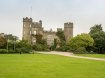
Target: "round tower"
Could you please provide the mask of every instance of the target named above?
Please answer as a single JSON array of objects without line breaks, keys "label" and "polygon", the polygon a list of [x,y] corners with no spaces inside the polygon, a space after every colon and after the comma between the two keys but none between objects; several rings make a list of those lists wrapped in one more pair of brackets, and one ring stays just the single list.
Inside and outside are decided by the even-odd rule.
[{"label": "round tower", "polygon": [[27,40],[30,45],[31,43],[31,31],[32,33],[31,29],[32,25],[31,27],[32,23],[32,18],[31,18],[25,17],[27,18],[23,18],[23,40]]},{"label": "round tower", "polygon": [[69,39],[73,37],[73,23],[69,22],[68,23],[64,23],[64,33],[66,41]]}]

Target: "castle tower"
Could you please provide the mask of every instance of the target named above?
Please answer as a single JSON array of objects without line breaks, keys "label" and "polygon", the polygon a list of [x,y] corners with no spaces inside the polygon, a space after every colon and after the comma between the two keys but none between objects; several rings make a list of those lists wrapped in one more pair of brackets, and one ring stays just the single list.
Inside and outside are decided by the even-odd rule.
[{"label": "castle tower", "polygon": [[66,41],[70,38],[74,37],[73,36],[73,23],[69,22],[70,23],[64,23],[64,33]]},{"label": "castle tower", "polygon": [[32,27],[31,29],[32,22],[32,18],[31,18],[25,17],[27,18],[23,18],[23,40],[27,40],[30,45],[32,40],[31,38],[31,36],[32,30],[31,32]]},{"label": "castle tower", "polygon": [[39,23],[42,28],[42,20],[40,20]]}]

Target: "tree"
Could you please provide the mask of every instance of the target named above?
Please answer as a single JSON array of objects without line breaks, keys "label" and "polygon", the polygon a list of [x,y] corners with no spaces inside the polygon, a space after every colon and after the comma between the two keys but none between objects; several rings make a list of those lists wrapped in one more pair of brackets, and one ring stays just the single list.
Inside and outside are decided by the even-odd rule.
[{"label": "tree", "polygon": [[83,51],[84,49],[83,48],[85,48],[85,49],[90,46],[93,46],[94,41],[92,37],[88,34],[82,33],[84,34],[78,35],[75,37],[70,39],[67,43],[71,50],[75,52],[75,51],[80,50],[79,48],[83,47],[82,49]]},{"label": "tree", "polygon": [[11,34],[8,34],[4,36],[6,39],[12,42],[15,40],[15,41],[18,40],[18,37]]},{"label": "tree", "polygon": [[2,47],[7,44],[5,43],[7,42],[5,38],[4,37],[0,35],[0,47]]},{"label": "tree", "polygon": [[66,45],[65,34],[64,36],[64,31],[57,31],[56,35],[57,35],[59,39],[58,43],[60,47],[58,48],[61,48]]},{"label": "tree", "polygon": [[20,41],[16,43],[16,50],[20,52],[20,53],[24,52],[22,53],[29,53],[31,49],[31,45],[26,41],[24,40],[20,40]]},{"label": "tree", "polygon": [[2,42],[2,46],[0,46],[1,49],[6,49],[2,51],[6,51],[6,53],[15,53],[15,43],[18,38],[18,37],[11,35],[13,34],[7,34],[9,35],[6,34],[2,34],[4,35],[0,35],[0,42]]},{"label": "tree", "polygon": [[50,50],[55,50],[57,46],[57,39],[55,37],[54,42],[54,44],[50,46]]},{"label": "tree", "polygon": [[36,39],[36,43],[41,43],[42,39],[42,35],[41,34],[37,34],[35,35]]},{"label": "tree", "polygon": [[46,39],[42,39],[42,35],[41,34],[37,34],[34,36],[36,39],[36,44],[35,44],[32,46],[33,50],[41,51],[45,51],[48,50],[47,42]]},{"label": "tree", "polygon": [[20,41],[16,43],[16,47],[20,48],[24,47],[31,48],[31,45],[25,40],[20,40]]},{"label": "tree", "polygon": [[89,34],[91,35],[97,32],[99,32],[103,31],[102,26],[100,23],[99,25],[98,24],[94,25],[94,26],[90,28],[90,30]]},{"label": "tree", "polygon": [[61,41],[65,41],[64,31],[57,31],[56,35],[58,36]]},{"label": "tree", "polygon": [[105,33],[102,28],[101,23],[100,25],[96,25],[90,28],[90,32],[89,33],[94,40],[95,44],[94,42],[94,49],[93,47],[94,51],[94,52],[101,53],[105,53],[104,51],[105,49],[105,43],[104,45],[105,41]]},{"label": "tree", "polygon": [[104,51],[105,49],[105,43],[104,45],[105,41],[105,32],[101,31],[102,32],[98,32],[91,35],[95,42],[94,45],[95,48],[94,49],[95,52],[100,53],[105,53]]}]

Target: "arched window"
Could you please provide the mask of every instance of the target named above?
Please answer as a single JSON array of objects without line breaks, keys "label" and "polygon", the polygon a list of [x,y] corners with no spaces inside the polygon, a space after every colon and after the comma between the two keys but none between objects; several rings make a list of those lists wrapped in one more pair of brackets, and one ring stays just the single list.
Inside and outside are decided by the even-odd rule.
[{"label": "arched window", "polygon": [[33,43],[36,43],[36,40],[33,40]]},{"label": "arched window", "polygon": [[31,36],[31,32],[30,30],[30,34]]},{"label": "arched window", "polygon": [[34,31],[33,34],[36,35],[36,31]]},{"label": "arched window", "polygon": [[30,23],[30,27],[31,29],[31,25]]}]

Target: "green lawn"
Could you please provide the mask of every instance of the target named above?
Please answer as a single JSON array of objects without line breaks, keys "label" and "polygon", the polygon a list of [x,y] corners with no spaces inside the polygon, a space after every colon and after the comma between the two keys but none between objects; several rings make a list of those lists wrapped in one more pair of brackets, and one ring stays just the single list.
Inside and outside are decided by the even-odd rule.
[{"label": "green lawn", "polygon": [[90,57],[101,58],[105,58],[105,54],[77,54],[75,55],[81,56]]},{"label": "green lawn", "polygon": [[105,62],[101,61],[97,61],[82,59],[73,58],[62,56],[56,55],[52,55],[36,54],[21,54],[23,55],[15,54],[11,54],[5,55],[7,54],[1,54],[0,57],[0,78],[105,78]]}]

